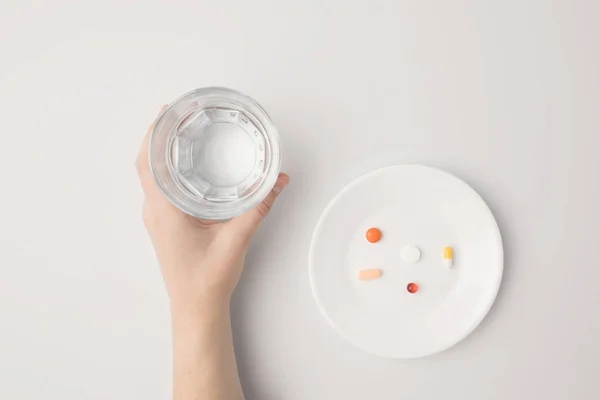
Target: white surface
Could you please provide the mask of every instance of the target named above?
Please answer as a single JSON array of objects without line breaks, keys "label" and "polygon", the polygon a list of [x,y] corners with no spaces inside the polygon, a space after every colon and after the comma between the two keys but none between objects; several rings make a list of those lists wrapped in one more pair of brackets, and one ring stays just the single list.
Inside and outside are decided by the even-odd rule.
[{"label": "white surface", "polygon": [[[133,164],[143,134],[161,105],[198,86],[217,85],[231,86],[259,100],[279,127],[284,151],[283,167],[293,178],[254,244],[234,305],[234,334],[242,381],[249,400],[479,399],[598,399],[600,388],[596,380],[600,356],[599,267],[600,210],[599,152],[600,56],[600,3],[593,0],[412,0],[226,1],[26,1],[0,1],[0,183],[0,398],[14,400],[166,399],[170,392],[170,335],[167,303],[154,256],[140,220],[141,197]],[[327,203],[348,182],[377,167],[416,161],[449,170],[472,186],[488,201],[503,234],[506,260],[502,287],[491,313],[469,338],[446,352],[420,360],[398,361],[371,356],[346,343],[321,317],[311,294],[307,271],[309,241],[317,220]]]},{"label": "white surface", "polygon": [[[496,221],[482,198],[464,182],[441,170],[421,165],[401,165],[381,169],[365,175],[346,186],[327,207],[319,220],[312,239],[309,256],[309,274],[313,293],[325,318],[348,341],[369,353],[392,358],[411,359],[427,356],[447,349],[465,338],[477,327],[490,310],[499,289],[503,270],[503,252],[501,236]],[[398,256],[398,247],[410,242],[419,243],[426,252],[419,266],[405,263]],[[460,251],[460,262],[451,270],[440,265],[439,251],[449,242]],[[371,282],[358,281],[356,277],[359,270],[366,267],[380,268],[384,273],[381,278]],[[374,244],[366,241],[365,232],[374,225],[383,232],[382,239]],[[406,287],[412,281],[420,287],[416,294],[408,293]],[[408,246],[417,256],[408,257],[410,263],[414,263],[420,254],[414,246]]]}]

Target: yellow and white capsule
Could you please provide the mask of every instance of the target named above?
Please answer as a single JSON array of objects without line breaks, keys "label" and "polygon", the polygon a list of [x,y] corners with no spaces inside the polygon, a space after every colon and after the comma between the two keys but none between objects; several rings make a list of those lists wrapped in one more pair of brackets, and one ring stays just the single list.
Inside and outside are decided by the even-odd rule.
[{"label": "yellow and white capsule", "polygon": [[447,267],[452,267],[453,263],[453,248],[449,246],[445,246],[443,250],[443,264]]}]

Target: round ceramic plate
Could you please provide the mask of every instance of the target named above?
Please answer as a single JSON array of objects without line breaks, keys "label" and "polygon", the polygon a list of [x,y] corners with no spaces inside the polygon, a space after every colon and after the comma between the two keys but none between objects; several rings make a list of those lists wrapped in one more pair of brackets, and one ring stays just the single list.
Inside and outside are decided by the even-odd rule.
[{"label": "round ceramic plate", "polygon": [[[309,271],[313,293],[324,316],[341,335],[356,346],[370,353],[393,358],[419,358],[448,349],[469,335],[483,319],[493,304],[500,285],[503,269],[503,250],[500,232],[491,212],[481,197],[464,182],[450,174],[434,168],[416,165],[386,167],[361,177],[342,190],[327,207],[318,223],[311,243]],[[383,273],[378,279],[358,280],[358,274],[361,269],[378,269]],[[377,227],[383,234],[379,242],[369,243],[364,234],[371,227]],[[443,253],[446,246],[453,248],[453,266],[444,265]],[[414,256],[415,252],[411,245],[420,251],[418,262],[407,262],[407,254]],[[417,283],[419,291],[409,294],[408,283]]]}]

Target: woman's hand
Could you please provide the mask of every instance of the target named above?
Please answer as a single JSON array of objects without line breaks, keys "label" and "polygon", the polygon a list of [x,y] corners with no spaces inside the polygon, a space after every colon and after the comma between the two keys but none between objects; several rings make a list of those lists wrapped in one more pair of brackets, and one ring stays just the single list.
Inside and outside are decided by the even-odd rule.
[{"label": "woman's hand", "polygon": [[148,156],[149,138],[153,125],[151,125],[142,143],[137,162],[137,169],[145,197],[143,209],[143,220],[151,238],[173,307],[194,307],[204,305],[208,302],[227,302],[238,282],[243,268],[244,258],[252,237],[258,227],[273,205],[277,197],[290,180],[286,174],[280,174],[274,188],[267,197],[259,206],[243,215],[221,223],[199,220],[182,212],[170,203],[158,189],[150,171]]},{"label": "woman's hand", "polygon": [[184,213],[171,204],[157,188],[150,170],[148,157],[149,137],[152,127],[151,125],[141,146],[137,162],[137,169],[145,197],[143,209],[143,220],[153,243],[171,302],[173,345],[173,399],[178,400],[211,399],[239,400],[243,398],[233,347],[229,308],[231,295],[239,280],[243,267],[244,259],[252,236],[289,180],[287,175],[281,173],[271,192],[259,206],[243,215],[221,223],[199,220]]}]

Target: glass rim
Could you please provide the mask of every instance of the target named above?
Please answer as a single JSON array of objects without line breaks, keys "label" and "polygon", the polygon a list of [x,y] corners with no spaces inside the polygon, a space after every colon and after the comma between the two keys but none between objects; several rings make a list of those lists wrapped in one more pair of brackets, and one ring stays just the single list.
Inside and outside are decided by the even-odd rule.
[{"label": "glass rim", "polygon": [[[244,213],[259,205],[269,193],[275,184],[280,170],[281,162],[281,151],[278,131],[266,111],[253,99],[232,89],[221,87],[205,87],[190,91],[169,104],[157,118],[151,133],[148,148],[148,157],[152,176],[160,192],[176,207],[185,213],[200,219],[219,221],[227,220]],[[176,134],[176,129],[189,113],[193,112],[195,106],[198,109],[214,107],[220,102],[226,102],[229,108],[243,113],[260,126],[259,130],[265,141],[265,147],[270,156],[265,165],[265,169],[252,189],[245,195],[237,199],[218,201],[208,200],[199,196],[194,195],[184,187],[177,176],[169,157],[171,143]],[[184,110],[189,107],[188,113],[178,118],[175,110],[178,106]]]}]

